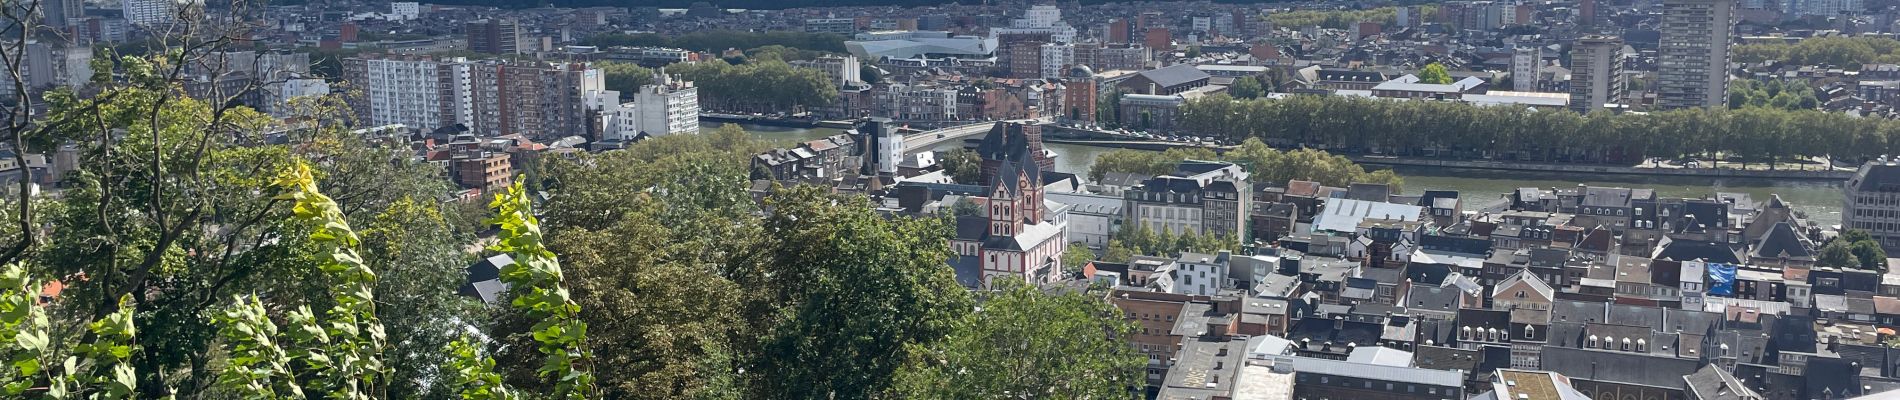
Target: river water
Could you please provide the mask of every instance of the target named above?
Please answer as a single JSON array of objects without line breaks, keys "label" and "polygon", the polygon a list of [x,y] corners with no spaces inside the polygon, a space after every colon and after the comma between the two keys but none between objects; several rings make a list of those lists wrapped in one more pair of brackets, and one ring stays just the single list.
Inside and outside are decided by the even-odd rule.
[{"label": "river water", "polygon": [[[1843,200],[1842,182],[1829,181],[1622,175],[1454,169],[1421,167],[1405,167],[1394,170],[1404,178],[1404,193],[1417,194],[1425,190],[1456,190],[1472,205],[1486,204],[1517,188],[1526,187],[1551,188],[1587,185],[1654,189],[1662,197],[1706,198],[1718,192],[1748,193],[1757,202],[1764,202],[1772,195],[1777,195],[1823,227],[1838,224]],[[1056,170],[1085,176],[1095,158],[1116,149],[1072,144],[1051,143],[1044,146],[1058,154]],[[740,124],[749,132],[762,139],[795,142],[817,139],[843,132],[834,128],[795,128]],[[702,130],[715,129],[723,123],[702,121]],[[934,150],[962,147],[962,143],[944,143]]]},{"label": "river water", "polygon": [[[1403,191],[1409,194],[1418,194],[1425,190],[1451,190],[1459,192],[1469,205],[1482,205],[1501,198],[1504,194],[1522,187],[1554,188],[1578,185],[1641,188],[1655,189],[1661,197],[1705,198],[1720,192],[1746,193],[1759,202],[1765,202],[1773,195],[1778,195],[1797,209],[1807,214],[1812,221],[1823,226],[1838,224],[1840,219],[1839,211],[1843,204],[1842,182],[1832,181],[1687,177],[1531,172],[1414,167],[1394,169],[1404,180]],[[1072,144],[1051,143],[1044,146],[1059,155],[1055,168],[1059,171],[1085,176],[1094,159],[1116,149]]]}]

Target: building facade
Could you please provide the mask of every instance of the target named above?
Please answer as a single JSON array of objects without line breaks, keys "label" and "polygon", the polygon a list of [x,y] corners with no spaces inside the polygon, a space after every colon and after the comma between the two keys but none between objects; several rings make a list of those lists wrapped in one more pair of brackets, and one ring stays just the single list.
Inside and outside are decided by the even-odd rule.
[{"label": "building facade", "polygon": [[1865,230],[1889,252],[1900,250],[1900,164],[1888,159],[1877,159],[1864,164],[1847,183],[1844,189],[1844,206],[1841,212],[1843,229]]},{"label": "building facade", "polygon": [[468,49],[477,52],[493,54],[519,54],[519,24],[513,20],[496,18],[465,23],[465,32]]},{"label": "building facade", "polygon": [[1626,55],[1623,51],[1624,45],[1620,38],[1593,35],[1579,39],[1572,49],[1571,55],[1570,106],[1573,110],[1585,113],[1602,108],[1607,104],[1619,104],[1623,102],[1624,90],[1627,85],[1627,79],[1622,73]]},{"label": "building facade", "polygon": [[1729,50],[1734,22],[1736,4],[1734,0],[1667,0],[1662,3],[1661,37],[1658,54],[1658,92],[1657,105],[1662,109],[1701,108],[1725,106],[1727,98]]}]

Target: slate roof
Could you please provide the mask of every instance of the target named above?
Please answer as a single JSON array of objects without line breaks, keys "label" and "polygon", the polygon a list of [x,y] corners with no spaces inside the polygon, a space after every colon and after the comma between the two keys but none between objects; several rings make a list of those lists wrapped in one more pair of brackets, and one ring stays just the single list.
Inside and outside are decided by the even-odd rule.
[{"label": "slate roof", "polygon": [[1741,264],[1740,258],[1735,249],[1731,248],[1726,244],[1720,243],[1683,240],[1675,240],[1665,237],[1662,243],[1660,243],[1656,252],[1651,258],[1660,260],[1687,261],[1700,259],[1709,262],[1731,264]]},{"label": "slate roof", "polygon": [[1803,260],[1812,259],[1814,255],[1809,244],[1806,239],[1796,232],[1790,224],[1784,221],[1777,223],[1767,231],[1755,245],[1750,257],[1773,259],[1785,258],[1793,260]]},{"label": "slate roof", "polygon": [[1548,346],[1543,348],[1542,366],[1544,370],[1563,374],[1573,379],[1601,382],[1610,382],[1673,389],[1681,389],[1686,385],[1681,377],[1695,373],[1698,368],[1698,360],[1669,357],[1661,357],[1640,353]]},{"label": "slate roof", "polygon": [[1585,191],[1580,205],[1585,206],[1618,207],[1630,207],[1630,202],[1632,195],[1632,190],[1628,188],[1589,187]]},{"label": "slate roof", "polygon": [[1882,164],[1877,159],[1862,166],[1853,177],[1849,180],[1848,185],[1854,187],[1862,192],[1893,192],[1900,191],[1900,164]]},{"label": "slate roof", "polygon": [[1529,269],[1521,269],[1516,273],[1495,285],[1491,297],[1498,298],[1506,295],[1501,292],[1521,282],[1525,283],[1540,296],[1544,299],[1554,299],[1555,293],[1554,289],[1533,274],[1531,274]]},{"label": "slate roof", "polygon": [[1434,286],[1412,285],[1403,306],[1412,310],[1430,310],[1444,312],[1454,312],[1458,310],[1459,293],[1456,289]]},{"label": "slate roof", "polygon": [[1743,384],[1741,380],[1713,365],[1703,367],[1694,373],[1683,377],[1689,397],[1702,400],[1746,400],[1760,397],[1754,391]]},{"label": "slate roof", "polygon": [[499,270],[515,263],[512,257],[506,254],[499,254],[484,259],[466,268],[466,283],[456,292],[460,295],[476,298],[486,303],[494,304],[501,300],[501,296],[508,290],[509,286],[499,280]]},{"label": "slate roof", "polygon": [[1137,74],[1162,87],[1170,87],[1188,83],[1197,80],[1210,78],[1211,76],[1192,65],[1186,64],[1178,64],[1158,69],[1143,71]]}]

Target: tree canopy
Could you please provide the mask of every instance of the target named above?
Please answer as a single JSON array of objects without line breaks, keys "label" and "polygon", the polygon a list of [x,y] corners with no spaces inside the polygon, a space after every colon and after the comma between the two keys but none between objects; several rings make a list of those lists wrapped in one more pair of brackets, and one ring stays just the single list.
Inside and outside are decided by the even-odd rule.
[{"label": "tree canopy", "polygon": [[1645,113],[1574,113],[1437,101],[1402,101],[1334,96],[1292,96],[1276,99],[1239,100],[1218,95],[1190,101],[1180,108],[1179,128],[1236,141],[1254,137],[1276,146],[1315,148],[1332,152],[1548,162],[1639,163],[1647,157],[1721,156],[1739,161],[1774,164],[1790,158],[1827,156],[1850,160],[1900,152],[1900,121],[1858,117],[1815,110],[1785,110],[1766,107],[1747,107],[1735,110],[1686,109]]}]

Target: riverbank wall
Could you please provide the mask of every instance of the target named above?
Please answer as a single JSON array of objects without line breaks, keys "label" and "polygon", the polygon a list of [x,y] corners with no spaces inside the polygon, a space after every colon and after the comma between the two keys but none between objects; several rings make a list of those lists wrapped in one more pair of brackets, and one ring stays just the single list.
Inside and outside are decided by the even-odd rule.
[{"label": "riverbank wall", "polygon": [[702,121],[708,121],[759,125],[798,128],[812,128],[817,125],[813,120],[804,118],[788,118],[784,119],[758,116],[709,113],[703,113],[698,117]]},{"label": "riverbank wall", "polygon": [[1459,160],[1416,159],[1376,156],[1347,156],[1355,162],[1364,165],[1494,170],[1594,174],[1704,177],[1711,178],[1742,178],[1838,181],[1852,178],[1853,171],[1754,170],[1698,168],[1646,168],[1583,164],[1570,164]]},{"label": "riverbank wall", "polygon": [[[1700,177],[1713,178],[1744,178],[1825,181],[1839,181],[1851,178],[1854,171],[1773,170],[1712,168],[1645,168],[1609,165],[1463,160],[1426,159],[1382,156],[1348,155],[1354,162],[1370,166],[1443,168],[1562,173]],[[1130,140],[1124,136],[1113,136],[1083,130],[1063,129],[1060,134],[1045,138],[1045,142],[1152,151],[1164,151],[1168,149],[1186,147],[1201,147],[1223,152],[1232,147],[1163,141]]]}]

